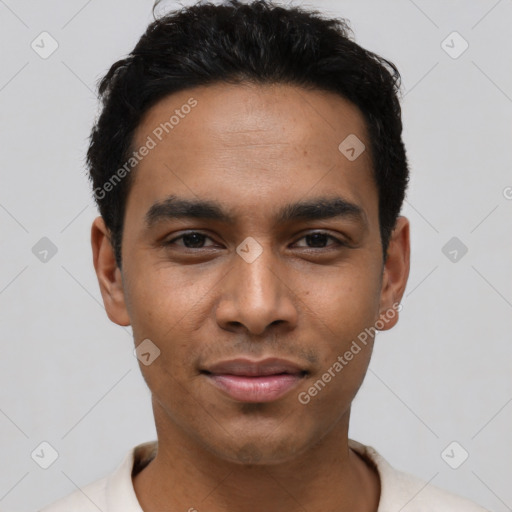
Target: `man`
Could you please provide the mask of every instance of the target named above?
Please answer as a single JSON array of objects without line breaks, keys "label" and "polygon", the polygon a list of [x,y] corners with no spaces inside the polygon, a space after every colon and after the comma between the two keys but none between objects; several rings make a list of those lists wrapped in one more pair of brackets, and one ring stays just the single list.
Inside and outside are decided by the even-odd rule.
[{"label": "man", "polygon": [[392,468],[374,449],[348,439],[350,407],[367,371],[376,332],[395,326],[409,271],[409,223],[399,215],[408,179],[408,166],[402,139],[401,111],[397,97],[400,75],[393,64],[352,43],[346,23],[296,8],[282,8],[260,0],[246,5],[233,1],[223,5],[197,4],[153,21],[129,56],[114,64],[99,86],[103,107],[92,134],[87,161],[101,215],[91,227],[94,263],[108,317],[117,324],[132,327],[140,367],[151,393],[158,440],[133,449],[115,473],[44,509],[48,512],[269,511],[293,510],[354,512],[420,511],[478,511],[482,508]]}]

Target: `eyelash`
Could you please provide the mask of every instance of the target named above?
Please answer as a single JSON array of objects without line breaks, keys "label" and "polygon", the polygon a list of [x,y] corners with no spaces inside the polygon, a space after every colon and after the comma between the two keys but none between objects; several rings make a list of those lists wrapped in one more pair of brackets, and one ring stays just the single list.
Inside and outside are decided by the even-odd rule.
[{"label": "eyelash", "polygon": [[[342,247],[348,246],[347,244],[341,240],[327,233],[320,231],[316,231],[305,234],[297,241],[304,239],[309,236],[316,235],[322,235],[331,240],[335,242],[335,246]],[[196,234],[211,240],[211,237],[205,234],[198,231],[190,231],[170,240],[166,241],[162,244],[167,247],[175,245],[175,242],[184,238],[184,237]],[[327,250],[333,247],[326,246],[328,247],[304,247],[305,249],[314,250]],[[207,249],[208,247],[193,248],[181,246],[183,248],[192,251],[198,251],[203,249]]]}]

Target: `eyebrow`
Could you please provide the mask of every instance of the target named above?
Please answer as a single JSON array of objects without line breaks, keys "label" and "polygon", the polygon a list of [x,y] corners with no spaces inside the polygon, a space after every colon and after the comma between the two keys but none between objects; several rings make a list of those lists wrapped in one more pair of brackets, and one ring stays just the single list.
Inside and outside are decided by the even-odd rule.
[{"label": "eyebrow", "polygon": [[[276,215],[275,222],[279,224],[300,220],[316,220],[340,218],[346,218],[367,224],[366,214],[360,206],[341,197],[320,197],[289,204],[282,206]],[[208,200],[185,199],[172,195],[163,200],[155,203],[147,211],[145,218],[146,227],[150,228],[159,222],[167,220],[188,218],[192,219],[213,220],[229,224],[235,224],[236,218],[224,210],[220,202]]]}]

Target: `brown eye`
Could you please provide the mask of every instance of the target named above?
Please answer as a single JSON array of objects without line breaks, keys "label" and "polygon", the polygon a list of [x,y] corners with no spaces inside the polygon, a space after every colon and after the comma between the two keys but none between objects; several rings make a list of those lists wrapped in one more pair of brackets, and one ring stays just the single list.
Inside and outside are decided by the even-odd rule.
[{"label": "brown eye", "polygon": [[[166,246],[170,246],[175,245],[184,247],[188,249],[200,249],[205,247],[205,241],[210,238],[203,233],[197,232],[189,232],[173,239],[165,243]],[[181,244],[177,244],[176,241],[181,241]]]},{"label": "brown eye", "polygon": [[327,244],[329,240],[335,241],[334,246],[341,246],[345,245],[343,242],[332,236],[326,233],[320,232],[313,232],[315,233],[310,233],[301,238],[300,240],[306,240],[307,245],[301,247],[316,248],[325,248],[329,246]]}]

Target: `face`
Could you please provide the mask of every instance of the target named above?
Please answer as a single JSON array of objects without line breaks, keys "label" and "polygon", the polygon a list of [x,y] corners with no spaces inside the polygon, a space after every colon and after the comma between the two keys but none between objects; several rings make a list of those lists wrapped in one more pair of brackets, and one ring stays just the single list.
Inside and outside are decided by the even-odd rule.
[{"label": "face", "polygon": [[[151,392],[159,436],[179,434],[224,460],[273,464],[296,457],[336,429],[347,429],[350,405],[366,373],[372,349],[374,325],[386,330],[395,324],[398,314],[392,306],[400,301],[408,274],[408,232],[406,219],[400,218],[384,264],[379,229],[377,189],[374,182],[365,122],[357,108],[337,95],[283,85],[255,86],[245,84],[199,87],[168,96],[147,112],[135,135],[134,148],[149,147],[134,172],[126,207],[122,245],[122,271],[117,269],[101,218],[93,226],[94,259],[107,311],[115,323],[132,325],[136,346],[147,339],[140,367]],[[353,145],[338,147],[350,135]],[[356,158],[361,142],[368,148]]]}]

